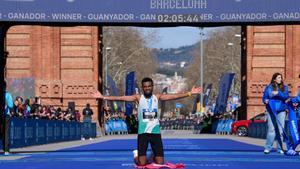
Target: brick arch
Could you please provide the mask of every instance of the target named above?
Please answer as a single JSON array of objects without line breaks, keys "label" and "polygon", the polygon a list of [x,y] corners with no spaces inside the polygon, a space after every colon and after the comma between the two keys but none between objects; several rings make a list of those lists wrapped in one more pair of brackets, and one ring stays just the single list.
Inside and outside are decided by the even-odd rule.
[{"label": "brick arch", "polygon": [[[85,107],[86,103],[90,103],[95,112],[98,112],[98,104],[95,99],[91,98],[89,91],[99,87],[98,80],[98,66],[100,61],[99,46],[99,31],[98,27],[89,26],[67,27],[59,27],[22,25],[12,27],[8,30],[6,44],[9,54],[7,59],[6,74],[6,78],[33,78],[35,81],[35,95],[42,97],[42,104],[58,106],[66,109],[69,102],[76,102],[76,109],[81,110]],[[93,118],[94,122],[98,120],[97,113]]]},{"label": "brick arch", "polygon": [[247,94],[247,117],[248,119],[257,114],[263,112],[265,108],[261,100],[264,88],[269,82],[273,73],[278,72],[282,73],[284,77],[284,82],[289,85],[290,95],[296,95],[300,88],[300,25],[278,25],[274,26],[246,26],[246,45],[247,67],[246,75],[247,79],[246,96]]}]

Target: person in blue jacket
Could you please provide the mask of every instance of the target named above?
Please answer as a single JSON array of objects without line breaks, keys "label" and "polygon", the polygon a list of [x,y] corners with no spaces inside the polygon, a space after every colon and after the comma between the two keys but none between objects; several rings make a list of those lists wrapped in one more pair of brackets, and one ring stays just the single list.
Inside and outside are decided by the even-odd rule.
[{"label": "person in blue jacket", "polygon": [[4,81],[5,95],[5,107],[4,111],[5,109],[4,115],[5,117],[9,117],[11,116],[11,112],[13,108],[13,100],[12,96],[10,92],[6,90],[6,81]]},{"label": "person in blue jacket", "polygon": [[[272,146],[276,137],[277,143],[277,152],[284,154],[282,144],[283,140],[282,133],[284,129],[284,125],[286,116],[286,110],[287,108],[286,101],[289,97],[288,86],[284,84],[282,74],[278,73],[274,73],[272,77],[270,84],[265,88],[262,100],[265,105],[266,105],[268,113],[267,114],[267,124],[268,128],[267,135],[264,152],[265,154],[269,154],[272,149]],[[270,112],[270,108],[269,104],[271,100],[273,105],[274,103],[275,110],[276,108],[275,112]],[[276,115],[277,117],[278,120],[276,120]]]},{"label": "person in blue jacket", "polygon": [[294,107],[298,107],[298,111],[296,113],[297,118],[300,118],[300,108],[299,110],[300,102],[300,91],[299,91],[297,96],[292,98],[291,101],[292,102]]}]

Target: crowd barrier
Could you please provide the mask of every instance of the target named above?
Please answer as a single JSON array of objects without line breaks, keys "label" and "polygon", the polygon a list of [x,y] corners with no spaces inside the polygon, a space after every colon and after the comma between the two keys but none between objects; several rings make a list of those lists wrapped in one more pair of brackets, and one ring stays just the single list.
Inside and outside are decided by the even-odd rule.
[{"label": "crowd barrier", "polygon": [[265,139],[267,134],[267,122],[253,122],[249,124],[248,129],[248,136],[251,137],[256,138],[260,138]]},{"label": "crowd barrier", "polygon": [[233,119],[229,119],[223,120],[225,119],[220,119],[218,120],[217,120],[213,123],[212,128],[212,133],[218,133],[216,134],[224,133],[231,134],[231,126],[234,121]]},{"label": "crowd barrier", "polygon": [[73,122],[45,120],[30,119],[16,118],[11,118],[8,123],[9,129],[9,148],[16,148],[29,146],[36,145],[45,144],[58,142],[75,140],[79,140],[82,138],[96,138],[96,123],[87,123]]},{"label": "crowd barrier", "polygon": [[[256,138],[260,138],[265,139],[267,134],[267,122],[257,122],[253,123],[250,123],[248,127],[248,136],[251,137]],[[285,130],[289,138],[290,137],[291,137],[289,133],[290,133],[289,130],[288,122],[286,120],[285,125]],[[300,124],[300,120],[298,120],[298,124]]]},{"label": "crowd barrier", "polygon": [[189,130],[194,129],[194,121],[191,119],[178,119],[174,120],[170,120],[164,121],[160,121],[160,126],[162,130]]},{"label": "crowd barrier", "polygon": [[128,130],[127,125],[124,120],[120,119],[113,120],[113,119],[111,120],[107,120],[105,124],[105,133],[106,135],[123,134],[128,134]]}]

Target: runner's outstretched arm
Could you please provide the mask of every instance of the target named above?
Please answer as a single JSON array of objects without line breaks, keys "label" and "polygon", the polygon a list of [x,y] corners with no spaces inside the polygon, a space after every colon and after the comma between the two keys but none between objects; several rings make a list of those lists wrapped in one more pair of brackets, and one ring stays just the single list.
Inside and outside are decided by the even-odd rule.
[{"label": "runner's outstretched arm", "polygon": [[195,94],[198,94],[202,92],[202,88],[200,87],[193,87],[190,92],[185,93],[169,94],[158,94],[159,99],[164,101],[169,100],[173,100],[182,98],[191,96]]},{"label": "runner's outstretched arm", "polygon": [[140,95],[136,95],[124,96],[104,96],[98,91],[96,91],[92,93],[92,95],[94,98],[106,100],[121,101],[127,101],[129,102],[138,101],[140,97]]}]

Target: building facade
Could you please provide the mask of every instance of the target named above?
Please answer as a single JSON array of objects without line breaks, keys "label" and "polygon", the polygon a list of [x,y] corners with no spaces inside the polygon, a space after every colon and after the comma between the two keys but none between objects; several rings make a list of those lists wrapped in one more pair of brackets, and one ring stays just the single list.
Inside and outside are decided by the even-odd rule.
[{"label": "building facade", "polygon": [[[98,27],[85,26],[77,27],[61,27],[33,26],[13,26],[8,31],[6,39],[6,50],[9,52],[7,62],[5,74],[6,78],[30,78],[34,79],[34,85],[35,95],[41,98],[41,105],[53,105],[57,107],[62,107],[64,111],[70,103],[75,102],[75,108],[81,112],[87,103],[90,103],[94,111],[98,113],[98,104],[96,99],[91,98],[91,91],[99,88],[99,66],[101,62],[99,51],[99,31]],[[92,120],[98,121],[97,113],[95,113]]]},{"label": "building facade", "polygon": [[289,87],[291,97],[296,95],[300,88],[300,25],[277,25],[275,26],[247,26],[245,31],[246,35],[245,49],[246,63],[246,67],[244,80],[246,80],[246,84],[247,116],[248,119],[257,114],[265,111],[265,107],[262,103],[261,97],[262,97],[264,88],[269,84],[272,76],[276,72],[282,73],[285,82]]}]

